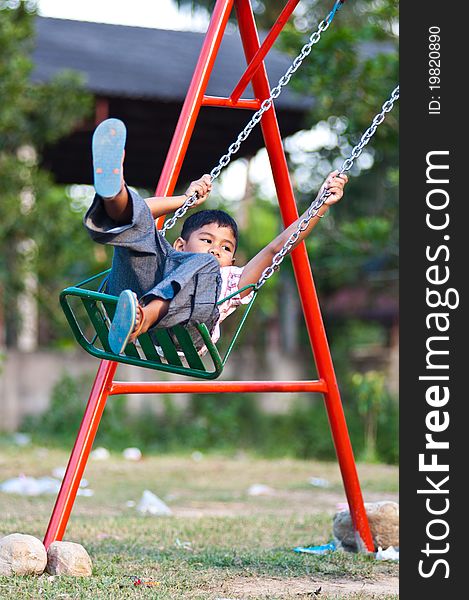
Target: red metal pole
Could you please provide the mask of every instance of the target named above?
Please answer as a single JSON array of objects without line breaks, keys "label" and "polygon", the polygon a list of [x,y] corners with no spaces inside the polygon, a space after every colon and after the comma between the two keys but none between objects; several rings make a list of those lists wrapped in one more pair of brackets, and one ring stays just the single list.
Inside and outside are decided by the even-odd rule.
[{"label": "red metal pole", "polygon": [[235,102],[230,98],[226,98],[210,96],[204,95],[202,103],[203,106],[212,106],[226,108],[230,108],[249,109],[257,111],[261,105],[260,101],[256,99],[240,99]]},{"label": "red metal pole", "polygon": [[[172,193],[176,184],[201,106],[203,98],[223,36],[233,5],[233,0],[218,0],[214,8],[212,16],[186,97],[156,190],[156,196],[164,196]],[[165,220],[162,216],[158,221],[159,226]]]},{"label": "red metal pole", "polygon": [[62,540],[73,506],[81,479],[83,475],[87,462],[101,418],[117,366],[116,362],[102,361],[98,370],[97,374],[77,437],[72,451],[66,471],[52,514],[44,540],[46,550],[53,541]]},{"label": "red metal pole", "polygon": [[325,393],[327,390],[327,386],[324,380],[314,381],[189,381],[182,382],[178,381],[142,382],[113,382],[109,395],[121,394],[142,393],[232,393],[257,392],[298,392]]},{"label": "red metal pole", "polygon": [[255,73],[260,66],[265,57],[275,42],[300,0],[289,0],[260,47],[254,55],[249,64],[246,70],[235,87],[230,97],[233,102],[237,102]]},{"label": "red metal pole", "polygon": [[[305,317],[308,332],[320,377],[326,381],[328,390],[325,394],[325,402],[333,438],[354,525],[367,549],[373,551],[374,547],[363,500],[351,444],[329,348],[311,270],[304,242],[292,254],[293,265]],[[283,220],[286,227],[298,217],[294,196],[274,107],[262,117],[261,125],[271,164]],[[237,10],[241,36],[248,62],[252,58],[260,47],[252,9],[249,0],[236,0],[235,6]],[[257,70],[252,82],[255,94],[260,99],[270,97],[270,87],[264,65]]]}]

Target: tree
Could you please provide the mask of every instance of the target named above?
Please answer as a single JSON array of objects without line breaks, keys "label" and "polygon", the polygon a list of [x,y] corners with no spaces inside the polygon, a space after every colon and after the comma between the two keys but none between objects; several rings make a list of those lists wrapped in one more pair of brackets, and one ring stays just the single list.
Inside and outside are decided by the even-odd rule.
[{"label": "tree", "polygon": [[[290,86],[302,94],[314,98],[314,105],[303,127],[317,133],[328,134],[322,144],[316,141],[302,149],[302,142],[294,138],[286,144],[301,210],[307,207],[329,170],[340,166],[398,82],[397,34],[398,0],[347,0],[330,27],[291,79]],[[398,212],[397,185],[398,142],[397,137],[398,109],[397,104],[352,170],[353,184],[348,186],[346,198],[337,210],[331,211],[326,223],[308,241],[309,248],[317,259],[330,273],[327,284],[330,290],[367,276],[388,281],[396,271],[398,254],[397,220]],[[333,5],[333,0],[302,0],[280,38],[279,46],[294,58]],[[254,0],[252,4],[261,21],[261,26],[271,26],[287,0]],[[178,4],[213,8],[213,0],[179,0]]]},{"label": "tree", "polygon": [[[328,171],[340,166],[395,86],[398,78],[397,28],[398,0],[348,0],[291,80],[290,87],[314,99],[313,107],[303,127],[313,133],[295,135],[285,143],[296,189],[300,212],[308,206]],[[397,165],[398,149],[397,136],[398,108],[397,104],[351,171],[352,178],[343,201],[330,212],[306,243],[319,281],[322,297],[348,285],[358,285],[375,292],[396,294],[398,257],[398,176]],[[333,0],[302,0],[276,45],[294,58],[333,6]],[[274,22],[286,1],[253,2],[259,27],[268,27]],[[270,222],[276,208],[255,201],[256,222]],[[209,7],[214,3],[207,0],[180,0],[180,4]],[[291,267],[286,260],[282,267],[282,278]],[[263,227],[247,234],[249,243]],[[281,302],[280,298],[271,304],[273,312]],[[281,286],[274,281],[275,291],[281,295]]]},{"label": "tree", "polygon": [[[294,173],[300,182],[300,199],[306,204],[328,171],[340,166],[396,85],[398,76],[397,38],[394,31],[397,20],[397,2],[393,0],[382,0],[372,3],[355,0],[347,3],[292,80],[293,88],[314,98],[314,107],[306,125],[323,134],[327,131],[326,142],[304,152],[295,149],[290,158]],[[329,225],[318,230],[318,234],[308,242],[321,264],[333,270],[330,286],[335,288],[363,276],[369,261],[379,256],[383,256],[382,267],[392,271],[397,268],[397,151],[397,104],[352,170],[353,181],[348,187],[346,197],[337,210],[331,211]],[[289,25],[282,39],[284,48],[294,56],[309,32],[315,28],[310,15],[325,14],[324,8],[328,3],[304,0],[302,4],[312,9],[303,11],[309,17],[301,22],[301,28]],[[340,270],[340,264],[348,266]]]},{"label": "tree", "polygon": [[35,3],[30,1],[0,0],[0,237],[0,313],[4,315],[7,345],[14,344],[21,311],[17,309],[18,296],[25,286],[26,274],[33,272],[39,275],[39,291],[46,290],[56,276],[64,244],[59,249],[56,244],[59,231],[64,242],[73,237],[77,219],[70,219],[70,203],[62,197],[62,203],[57,202],[57,194],[50,177],[40,166],[40,154],[45,144],[52,143],[72,130],[90,112],[91,98],[83,91],[81,77],[71,72],[64,72],[47,84],[33,84],[30,78],[33,66],[29,55],[33,45]]}]

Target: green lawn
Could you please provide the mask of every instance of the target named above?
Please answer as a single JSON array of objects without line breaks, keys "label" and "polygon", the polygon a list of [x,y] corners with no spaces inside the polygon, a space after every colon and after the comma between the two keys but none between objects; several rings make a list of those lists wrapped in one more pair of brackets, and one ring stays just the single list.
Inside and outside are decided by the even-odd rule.
[{"label": "green lawn", "polygon": [[[93,560],[93,577],[86,579],[44,576],[37,578],[0,578],[0,598],[91,599],[157,598],[162,600],[191,599],[217,600],[306,598],[366,600],[377,598],[385,600],[398,598],[398,567],[395,563],[377,562],[372,558],[338,551],[325,556],[300,555],[291,551],[294,546],[329,542],[336,503],[345,501],[339,470],[336,464],[294,460],[261,460],[240,454],[234,458],[207,456],[197,461],[188,456],[145,457],[138,463],[129,462],[115,454],[108,461],[90,462],[85,474],[95,495],[78,498],[64,539],[83,543]],[[16,532],[28,533],[43,538],[55,497],[21,497],[0,492],[0,535]],[[34,476],[51,475],[52,468],[66,465],[67,453],[37,448],[12,448],[3,443],[0,447],[0,481],[22,474]],[[398,472],[395,467],[375,465],[359,465],[366,501],[397,499]],[[140,515],[128,501],[138,502],[144,489],[152,490],[171,507],[174,516],[158,517]],[[254,482],[271,486],[273,493],[265,496],[248,496],[247,490]],[[331,484],[326,488],[314,487],[307,482],[312,477],[327,479]],[[133,585],[132,575],[159,585]]]}]

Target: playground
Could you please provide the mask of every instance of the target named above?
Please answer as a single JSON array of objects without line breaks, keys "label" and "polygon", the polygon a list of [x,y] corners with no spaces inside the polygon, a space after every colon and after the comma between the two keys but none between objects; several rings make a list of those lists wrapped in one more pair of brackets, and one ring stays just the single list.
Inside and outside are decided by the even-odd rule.
[{"label": "playground", "polygon": [[[52,577],[1,579],[0,596],[7,597],[81,598],[85,599],[145,597],[176,600],[180,598],[212,600],[218,598],[249,599],[282,598],[309,598],[369,600],[375,599],[390,600],[398,597],[398,565],[388,561],[377,561],[364,555],[338,552],[317,556],[296,554],[292,549],[298,545],[327,543],[331,536],[331,518],[344,498],[339,469],[335,463],[292,460],[269,461],[239,455],[235,458],[187,456],[146,457],[138,462],[130,462],[113,453],[107,461],[90,461],[86,474],[93,497],[78,497],[66,539],[80,540],[93,557],[93,576],[89,578]],[[41,538],[49,516],[51,497],[26,498],[5,495],[2,499],[3,516],[1,534],[13,531],[27,531]],[[397,499],[397,467],[359,464],[366,500]],[[0,450],[0,466],[2,473],[13,476],[22,470],[36,476],[44,475],[44,449],[36,447],[16,452]],[[173,511],[171,516],[142,515],[135,509],[142,492],[147,488],[159,495]],[[51,465],[63,465],[67,459],[66,452],[49,450],[46,461]],[[260,482],[270,488],[269,494],[249,495],[249,487]],[[134,586],[131,576],[160,583],[157,587]],[[329,483],[328,488],[314,487],[308,482],[312,475]]]},{"label": "playground", "polygon": [[[311,26],[301,33],[302,45],[289,49],[288,66],[277,60],[280,76],[271,81],[265,63],[301,0],[287,0],[277,12],[266,35],[259,36],[254,7],[248,0],[216,0],[210,8],[210,18],[178,116],[170,135],[154,193],[128,187],[124,173],[127,150],[126,107],[95,91],[94,117],[80,120],[78,107],[70,123],[72,149],[78,140],[92,150],[93,199],[78,198],[77,186],[41,192],[58,213],[65,196],[68,210],[79,215],[93,241],[116,247],[113,256],[103,248],[78,252],[83,243],[57,244],[55,214],[44,220],[34,189],[17,180],[23,215],[32,215],[31,238],[12,245],[10,266],[22,255],[24,281],[6,280],[16,298],[16,319],[5,319],[6,365],[9,347],[31,350],[31,312],[44,309],[49,320],[48,344],[56,351],[84,351],[96,360],[95,380],[86,391],[81,421],[63,450],[47,434],[47,412],[22,421],[29,432],[19,449],[1,441],[0,462],[3,483],[0,558],[2,593],[12,597],[127,598],[137,591],[145,597],[218,599],[319,597],[368,599],[397,597],[398,520],[397,467],[379,464],[380,451],[395,459],[396,405],[386,373],[374,369],[373,343],[392,339],[382,324],[396,326],[396,313],[373,293],[395,294],[396,167],[385,152],[396,153],[391,143],[400,91],[392,73],[397,65],[388,48],[367,47],[367,57],[354,49],[368,86],[382,66],[384,78],[365,111],[334,117],[323,97],[321,126],[337,144],[323,144],[329,154],[314,159],[317,172],[303,189],[301,207],[295,196],[294,181],[301,181],[301,166],[292,179],[276,106],[282,107],[290,83],[324,43],[331,53],[342,38],[331,33],[349,3],[337,0],[302,19]],[[336,461],[320,463],[312,451],[294,453],[293,444],[269,461],[243,446],[243,432],[233,420],[235,435],[221,455],[196,436],[192,454],[158,454],[158,443],[120,454],[119,426],[114,423],[111,453],[93,447],[107,418],[106,405],[130,397],[162,400],[153,412],[119,412],[121,424],[138,421],[148,435],[153,420],[174,424],[184,411],[172,403],[179,394],[186,398],[188,416],[205,402],[208,412],[175,432],[177,437],[207,426],[213,416],[214,449],[230,420],[229,405],[258,395],[297,396],[323,401],[324,418],[320,433],[333,448]],[[336,288],[356,277],[355,288],[345,305],[355,321],[374,319],[379,325],[360,324],[357,329],[367,342],[369,355],[360,365],[360,342],[353,358],[343,337],[343,382],[338,380],[312,271],[307,239],[316,227],[336,241],[353,238],[355,246],[344,244],[339,279],[326,275],[325,282],[335,291],[326,320],[335,327],[334,306],[339,309],[337,341],[345,309]],[[239,157],[251,157],[262,136],[274,191],[269,201],[274,221],[258,223],[263,191],[259,185],[259,211],[253,201],[250,232],[258,247],[238,250],[238,224],[225,210],[199,210],[214,188],[219,203],[226,172]],[[201,177],[183,188],[180,176],[205,112],[217,108],[223,113],[250,113],[240,130]],[[352,228],[321,222],[330,209],[334,216],[348,181],[372,168],[376,161],[384,167],[372,181],[376,191],[360,190],[366,199]],[[210,81],[235,17],[246,64],[230,84],[230,92],[210,93]],[[234,356],[249,357],[269,352],[269,341],[277,340],[279,362],[275,377],[266,375],[257,357],[252,378],[239,377]],[[35,259],[48,244],[52,261],[61,265],[60,317],[54,316],[50,289],[40,287],[54,269],[36,267]],[[64,184],[87,176],[75,169],[66,175],[57,161],[61,136],[44,135],[44,158]],[[35,538],[48,567],[18,566],[22,531]],[[68,418],[75,414],[74,395],[61,399],[56,387],[50,406],[58,429],[68,433]],[[354,435],[359,425],[364,462],[357,465],[342,396],[352,406]],[[55,504],[24,490],[51,475]],[[74,572],[67,542],[78,540],[86,567],[83,573]],[[27,170],[38,160],[32,143],[14,151]],[[293,319],[283,285],[275,284],[278,270],[286,272],[297,313]],[[296,405],[296,435],[308,437],[305,403]],[[303,367],[297,378],[281,368],[294,354]],[[262,438],[260,411],[254,401],[250,431]],[[34,12],[29,3],[0,7],[23,17]],[[392,35],[395,10],[386,4],[380,16]],[[240,306],[239,313],[220,342],[220,323]],[[370,295],[359,307],[351,298],[358,289]],[[272,317],[275,305],[283,316],[278,330]],[[308,99],[295,105],[305,112],[315,103]],[[136,125],[129,120],[129,155]],[[336,65],[335,84],[341,80],[342,59]],[[29,342],[24,342],[24,323],[30,324]],[[238,205],[237,220],[249,220]],[[270,419],[282,433],[282,418]],[[48,328],[37,320],[38,336]],[[6,218],[6,241],[13,230]],[[67,338],[57,331],[67,323]],[[89,575],[73,580],[59,575]],[[247,173],[245,200],[251,192]],[[383,513],[389,509],[393,515],[387,523]],[[20,239],[28,228],[13,232]],[[344,213],[353,218],[354,204]]]}]

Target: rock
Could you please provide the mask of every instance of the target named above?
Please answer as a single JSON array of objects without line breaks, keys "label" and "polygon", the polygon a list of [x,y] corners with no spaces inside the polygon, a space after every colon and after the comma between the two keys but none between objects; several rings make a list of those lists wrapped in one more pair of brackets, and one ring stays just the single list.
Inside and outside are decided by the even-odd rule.
[{"label": "rock", "polygon": [[60,541],[55,541],[49,547],[47,553],[47,565],[46,569],[49,574],[54,575],[63,575],[83,577],[84,576],[90,576],[92,573],[92,562],[87,552],[83,546],[77,543]]},{"label": "rock", "polygon": [[[399,504],[389,501],[383,501],[374,503],[365,503],[365,509],[368,517],[374,544],[376,551],[379,547],[385,549],[391,546],[399,547]],[[333,524],[333,531],[334,535],[346,549],[356,550],[357,546],[355,535],[349,510],[345,510],[337,513],[334,517]]]},{"label": "rock", "polygon": [[32,536],[18,533],[14,533],[0,539],[0,576],[23,575],[39,575],[43,573],[47,563],[47,555],[46,550],[42,542],[38,539]]}]

